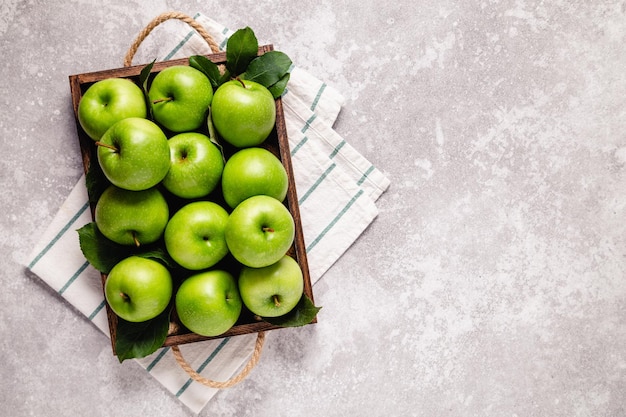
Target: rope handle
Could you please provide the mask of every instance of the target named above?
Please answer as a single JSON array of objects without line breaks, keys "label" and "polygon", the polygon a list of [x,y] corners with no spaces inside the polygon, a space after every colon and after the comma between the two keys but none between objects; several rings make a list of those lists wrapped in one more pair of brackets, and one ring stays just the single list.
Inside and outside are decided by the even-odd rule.
[{"label": "rope handle", "polygon": [[[259,361],[265,338],[265,331],[258,332],[254,350],[251,357],[240,373],[223,382],[211,380],[202,376],[193,369],[183,357],[177,345],[171,347],[172,351],[177,362],[186,373],[194,380],[206,386],[219,389],[231,387],[244,380]],[[143,41],[157,26],[166,21],[172,19],[178,19],[190,25],[207,43],[214,54],[220,51],[218,45],[204,27],[191,17],[183,13],[177,12],[167,12],[159,15],[150,22],[138,35],[130,47],[124,59],[124,66],[129,67],[136,52]]]},{"label": "rope handle", "polygon": [[130,47],[124,59],[124,66],[127,67],[131,65],[134,56],[144,39],[159,25],[167,20],[176,19],[180,20],[186,23],[190,26],[207,42],[213,53],[217,53],[220,51],[218,45],[204,27],[191,17],[183,13],[177,12],[165,12],[156,17],[140,32]]},{"label": "rope handle", "polygon": [[179,347],[175,345],[171,347],[173,353],[176,360],[181,367],[193,380],[211,388],[215,388],[219,389],[232,387],[245,379],[252,370],[258,364],[265,338],[265,332],[262,331],[258,333],[253,353],[251,357],[240,373],[223,382],[211,380],[204,377],[198,373],[186,362],[181,353]]}]

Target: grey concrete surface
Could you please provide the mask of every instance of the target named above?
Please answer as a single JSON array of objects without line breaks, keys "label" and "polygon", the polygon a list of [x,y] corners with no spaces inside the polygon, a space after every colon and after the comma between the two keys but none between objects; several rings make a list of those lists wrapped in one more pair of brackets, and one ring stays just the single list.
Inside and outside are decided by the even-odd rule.
[{"label": "grey concrete surface", "polygon": [[620,417],[626,415],[626,5],[623,1],[539,1],[535,0],[429,1],[182,1],[4,1],[0,2],[0,85],[2,152],[0,167],[0,245],[2,253],[0,272],[0,416],[186,416],[190,412],[134,363],[119,366],[105,337],[23,267],[29,252],[81,174],[67,75],[121,66],[123,55],[139,30],[161,11],[203,12],[233,29],[250,25],[261,39],[273,42],[296,62],[342,92],[348,99],[334,128],[388,176],[392,185],[378,202],[380,216],[315,287],[316,299],[324,308],[319,324],[298,330],[269,335],[261,362],[244,383],[216,395],[200,416],[518,416],[589,416]]}]

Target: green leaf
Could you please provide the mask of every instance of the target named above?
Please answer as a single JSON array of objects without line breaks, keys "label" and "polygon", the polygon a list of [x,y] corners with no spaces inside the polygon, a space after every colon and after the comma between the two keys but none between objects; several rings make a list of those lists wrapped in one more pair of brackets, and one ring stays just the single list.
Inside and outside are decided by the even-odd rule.
[{"label": "green leaf", "polygon": [[129,248],[125,246],[117,244],[106,238],[98,229],[94,221],[82,227],[77,231],[79,235],[79,244],[82,252],[88,262],[96,269],[101,272],[106,274],[121,260],[129,256]]},{"label": "green leaf", "polygon": [[162,247],[155,247],[154,249],[136,253],[136,257],[137,256],[154,260],[158,261],[166,266],[170,270],[176,269],[178,266],[169,255],[166,250]]},{"label": "green leaf", "polygon": [[293,310],[285,315],[273,318],[263,317],[263,320],[268,322],[268,323],[283,327],[299,327],[310,323],[321,309],[321,307],[316,307],[307,295],[304,293],[299,302]]},{"label": "green leaf", "polygon": [[143,67],[140,73],[139,82],[146,96],[147,96],[148,92],[148,82],[150,74],[155,62],[156,62],[156,59],[149,64]]},{"label": "green leaf", "polygon": [[267,88],[272,94],[275,99],[283,95],[290,77],[290,73],[286,73],[278,82]]},{"label": "green leaf", "polygon": [[249,26],[238,30],[227,40],[226,53],[226,67],[232,75],[236,76],[244,72],[250,63],[258,54],[258,41],[253,31]]},{"label": "green leaf", "polygon": [[219,85],[220,85],[230,80],[231,79],[231,75],[228,69],[225,69],[224,73],[222,75],[219,80]]},{"label": "green leaf", "polygon": [[118,322],[116,332],[115,351],[120,363],[127,359],[136,358],[142,358],[153,353],[161,347],[166,339],[169,328],[171,308],[167,308],[165,311],[155,318],[144,322],[134,323],[118,318]]},{"label": "green leaf", "polygon": [[290,70],[292,63],[291,59],[284,53],[279,51],[269,51],[251,61],[242,77],[242,78],[256,82],[266,87],[269,87],[280,81]]},{"label": "green leaf", "polygon": [[212,120],[212,113],[210,106],[207,118],[207,129],[209,134],[209,138],[211,142],[217,146],[221,153],[224,164],[226,163],[226,158],[223,146],[219,141]]},{"label": "green leaf", "polygon": [[108,274],[113,267],[120,261],[130,256],[137,256],[152,259],[160,262],[171,270],[178,268],[178,266],[171,258],[163,246],[159,246],[159,243],[138,247],[121,245],[114,242],[104,236],[99,230],[95,222],[90,222],[77,230],[79,237],[79,244],[82,252],[85,258],[94,268],[103,273]]},{"label": "green leaf", "polygon": [[206,57],[201,55],[196,55],[189,57],[189,65],[194,68],[204,73],[210,81],[213,88],[217,88],[220,85],[221,75],[219,68],[217,65]]}]

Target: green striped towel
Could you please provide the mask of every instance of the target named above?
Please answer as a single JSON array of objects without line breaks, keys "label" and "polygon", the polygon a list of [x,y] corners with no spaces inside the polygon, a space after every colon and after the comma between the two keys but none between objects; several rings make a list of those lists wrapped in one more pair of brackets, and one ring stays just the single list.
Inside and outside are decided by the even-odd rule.
[{"label": "green striped towel", "polygon": [[[294,67],[288,89],[283,101],[312,282],[315,283],[348,248],[377,216],[376,200],[389,186],[388,179],[333,130],[332,126],[343,104],[343,98],[337,91],[298,67]],[[28,267],[88,319],[108,337],[109,332],[105,306],[99,273],[87,263],[81,253],[76,230],[91,220],[84,175],[76,185],[33,250]],[[180,346],[187,361],[203,376],[216,380],[227,380],[250,358],[257,335],[244,335]],[[199,413],[217,391],[192,381],[176,362],[169,348],[163,348],[148,357],[135,360],[151,375],[193,412]],[[183,57],[198,53],[210,53],[200,35],[186,29],[171,36],[172,44],[163,46],[168,53],[159,55],[167,59]],[[222,46],[232,32],[201,14],[193,17],[205,27]]]}]

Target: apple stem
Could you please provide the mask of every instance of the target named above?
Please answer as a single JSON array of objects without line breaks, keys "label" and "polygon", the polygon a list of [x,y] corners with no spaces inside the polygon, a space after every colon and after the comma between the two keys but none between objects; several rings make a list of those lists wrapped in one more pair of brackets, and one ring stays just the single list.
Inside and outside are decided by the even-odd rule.
[{"label": "apple stem", "polygon": [[135,232],[132,233],[134,243],[136,247],[140,247],[140,243]]},{"label": "apple stem", "polygon": [[238,76],[234,78],[236,79],[235,80],[239,81],[241,84],[243,88],[247,88],[245,84],[242,79]]},{"label": "apple stem", "polygon": [[261,229],[265,232],[273,233],[275,230],[273,228],[269,227],[264,227]]},{"label": "apple stem", "polygon": [[126,294],[122,292],[119,293],[121,294],[119,294],[122,299],[126,302],[128,302],[130,299],[130,297]]},{"label": "apple stem", "polygon": [[152,101],[152,104],[157,104],[163,102],[172,101],[173,99],[173,97],[164,97],[166,98],[159,99]]},{"label": "apple stem", "polygon": [[273,297],[274,304],[276,308],[280,307],[280,303],[278,299],[278,297],[279,296],[275,295]]},{"label": "apple stem", "polygon": [[98,146],[105,147],[110,149],[116,152],[119,152],[119,149],[112,145],[107,144],[99,141],[97,141],[94,143]]}]

